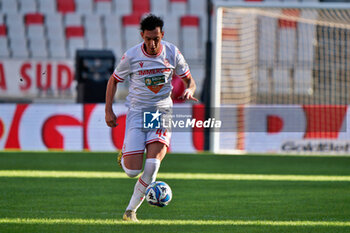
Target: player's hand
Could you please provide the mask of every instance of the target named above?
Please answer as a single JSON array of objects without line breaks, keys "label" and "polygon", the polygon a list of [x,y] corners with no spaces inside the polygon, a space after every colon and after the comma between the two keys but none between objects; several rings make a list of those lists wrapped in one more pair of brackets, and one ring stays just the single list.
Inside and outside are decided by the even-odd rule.
[{"label": "player's hand", "polygon": [[106,112],[105,116],[105,120],[106,124],[110,127],[115,127],[119,124],[116,123],[117,118],[115,114],[112,112]]},{"label": "player's hand", "polygon": [[194,94],[192,90],[188,89],[185,89],[183,93],[179,98],[180,99],[189,100],[193,100],[198,102],[198,99],[193,96],[193,94]]}]

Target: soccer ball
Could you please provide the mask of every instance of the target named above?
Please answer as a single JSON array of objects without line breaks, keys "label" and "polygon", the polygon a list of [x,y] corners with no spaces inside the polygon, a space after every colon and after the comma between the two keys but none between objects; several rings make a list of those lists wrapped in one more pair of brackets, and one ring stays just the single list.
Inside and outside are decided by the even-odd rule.
[{"label": "soccer ball", "polygon": [[162,181],[155,181],[148,186],[145,193],[145,197],[148,203],[153,206],[163,207],[167,206],[170,202],[172,198],[172,191],[169,185]]}]

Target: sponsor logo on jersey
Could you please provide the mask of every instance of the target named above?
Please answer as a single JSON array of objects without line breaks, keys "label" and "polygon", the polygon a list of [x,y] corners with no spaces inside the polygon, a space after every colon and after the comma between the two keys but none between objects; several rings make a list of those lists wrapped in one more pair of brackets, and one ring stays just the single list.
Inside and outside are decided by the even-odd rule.
[{"label": "sponsor logo on jersey", "polygon": [[140,67],[142,68],[144,64],[143,62],[139,62]]},{"label": "sponsor logo on jersey", "polygon": [[172,70],[168,68],[165,69],[161,68],[160,69],[156,69],[144,70],[140,70],[138,71],[138,75],[148,75],[162,73],[169,72]]}]

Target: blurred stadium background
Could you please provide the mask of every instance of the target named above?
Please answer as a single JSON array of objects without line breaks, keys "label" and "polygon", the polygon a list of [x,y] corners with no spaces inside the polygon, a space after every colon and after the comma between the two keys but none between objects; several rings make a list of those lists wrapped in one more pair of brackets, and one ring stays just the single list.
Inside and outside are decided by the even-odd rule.
[{"label": "blurred stadium background", "polygon": [[[205,129],[194,129],[190,132],[175,133],[172,139],[170,152],[194,152],[209,150],[216,152],[281,153],[317,153],[348,154],[350,150],[350,137],[347,122],[350,118],[347,108],[350,101],[348,69],[349,39],[349,13],[347,1],[287,0],[271,0],[221,1],[227,7],[222,11],[217,7],[211,7],[219,1],[193,0],[0,0],[0,150],[46,151],[51,150],[78,151],[113,151],[121,149],[123,140],[126,109],[123,104],[127,93],[127,82],[118,89],[115,106],[120,126],[115,129],[106,128],[104,121],[104,90],[108,77],[126,49],[142,40],[139,35],[139,20],[142,15],[149,12],[162,16],[165,22],[165,39],[177,45],[185,56],[198,85],[196,96],[202,100],[200,104],[176,103],[175,108],[187,108],[187,113],[199,119],[215,116],[223,121],[231,122],[233,130],[209,134]],[[229,7],[233,4],[245,6],[237,11]],[[255,12],[247,14],[243,9],[248,6]],[[174,90],[174,97],[180,93],[183,87]],[[340,11],[332,9],[333,3],[336,8],[344,8]],[[275,3],[277,7],[267,6]]]}]

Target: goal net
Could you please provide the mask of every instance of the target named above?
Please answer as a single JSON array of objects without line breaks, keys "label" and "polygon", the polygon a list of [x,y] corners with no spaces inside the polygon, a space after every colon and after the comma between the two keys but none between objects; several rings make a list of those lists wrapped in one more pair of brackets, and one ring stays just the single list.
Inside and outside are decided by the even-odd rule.
[{"label": "goal net", "polygon": [[[217,4],[215,10],[215,53],[214,76],[212,80],[212,105],[215,109],[215,118],[224,120],[232,115],[232,111],[225,111],[222,107],[235,106],[235,132],[212,132],[211,149],[217,152],[225,150],[248,150],[245,135],[254,133],[262,131],[267,134],[269,125],[252,132],[248,132],[251,116],[247,116],[247,106],[278,108],[282,113],[286,107],[306,108],[305,106],[342,106],[350,104],[350,10],[347,4],[297,3],[293,4],[263,3],[258,4],[223,2]],[[305,138],[306,131],[310,124],[310,119],[305,119],[306,123],[299,129],[290,129],[289,133],[295,133],[304,130],[301,139]],[[327,124],[331,119],[317,120],[317,124]]]}]

